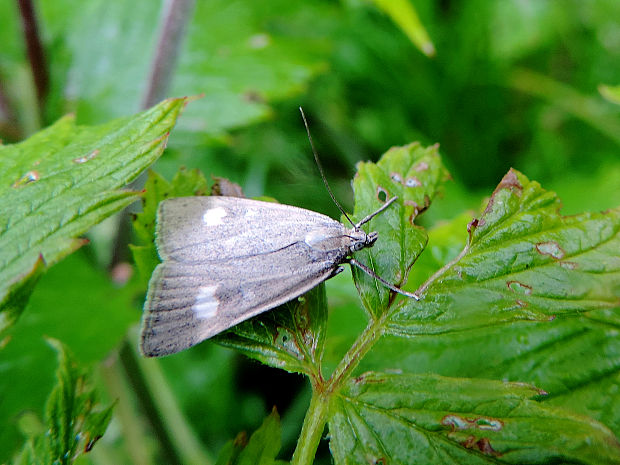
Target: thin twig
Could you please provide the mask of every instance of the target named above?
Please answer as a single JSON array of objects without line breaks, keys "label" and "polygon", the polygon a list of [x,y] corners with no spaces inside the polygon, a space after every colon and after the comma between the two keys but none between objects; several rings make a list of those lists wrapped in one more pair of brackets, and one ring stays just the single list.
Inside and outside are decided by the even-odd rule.
[{"label": "thin twig", "polygon": [[45,99],[49,89],[49,74],[42,44],[39,33],[34,7],[31,0],[18,0],[18,3],[26,47],[35,86],[39,108],[41,115],[45,103]]},{"label": "thin twig", "polygon": [[[159,29],[160,33],[145,92],[140,106],[144,109],[149,108],[166,97],[169,89],[184,33],[191,17],[195,0],[167,0],[164,5]],[[131,237],[130,213],[132,206],[122,212],[120,216],[111,259],[110,270],[120,263],[129,261],[129,251],[127,246]],[[141,189],[146,179],[146,174],[142,173],[139,177],[130,184],[129,188],[136,190]]]},{"label": "thin twig", "polygon": [[160,28],[161,33],[158,42],[154,59],[152,63],[148,82],[148,86],[142,101],[142,108],[147,109],[166,97],[172,78],[183,37],[194,7],[195,0],[167,0],[164,5],[164,11]]},{"label": "thin twig", "polygon": [[[1,77],[0,78],[0,133],[9,141],[17,141],[22,139],[23,135],[18,123],[18,118],[6,91],[5,90]],[[0,144],[4,141],[0,140]]]}]

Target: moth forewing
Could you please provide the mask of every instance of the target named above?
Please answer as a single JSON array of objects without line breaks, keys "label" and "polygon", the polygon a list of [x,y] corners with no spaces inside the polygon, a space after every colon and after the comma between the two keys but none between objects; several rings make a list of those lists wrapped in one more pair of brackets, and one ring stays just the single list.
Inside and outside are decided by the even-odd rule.
[{"label": "moth forewing", "polygon": [[167,200],[161,203],[158,212],[156,244],[163,262],[156,269],[151,279],[143,317],[141,349],[146,356],[168,355],[189,347],[258,314],[301,295],[338,272],[340,264],[346,262],[353,251],[371,245],[376,238],[356,228],[348,229],[335,220],[315,212],[279,204],[229,197],[189,197]]},{"label": "moth forewing", "polygon": [[180,261],[190,261],[195,260],[220,262],[226,258],[231,258],[275,250],[304,239],[308,232],[322,228],[331,231],[333,235],[341,235],[344,226],[330,217],[311,211],[287,205],[233,197],[213,196],[209,197],[185,197],[166,200],[160,203],[157,216],[156,241],[161,260],[172,259]]}]

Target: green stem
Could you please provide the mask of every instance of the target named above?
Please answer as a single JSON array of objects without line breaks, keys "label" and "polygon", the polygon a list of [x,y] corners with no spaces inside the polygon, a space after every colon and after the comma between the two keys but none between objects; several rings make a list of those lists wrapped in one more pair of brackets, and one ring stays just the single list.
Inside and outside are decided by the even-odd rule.
[{"label": "green stem", "polygon": [[313,388],[313,392],[309,407],[305,417],[300,436],[298,440],[297,446],[292,458],[291,465],[310,465],[314,463],[317,448],[322,437],[327,419],[329,400],[329,396],[324,392]]},{"label": "green stem", "polygon": [[[130,463],[148,465],[155,464],[152,447],[148,445],[148,437],[133,400],[135,393],[129,384],[117,355],[104,361],[100,366],[101,381],[105,384],[110,398],[118,400],[113,413],[119,422],[125,446],[125,451],[130,458]],[[117,461],[108,456],[114,456],[107,448],[95,447],[92,452],[93,462],[97,464],[113,464]]]},{"label": "green stem", "polygon": [[126,343],[121,353],[123,362],[132,382],[136,385],[136,389],[145,405],[151,425],[158,433],[161,441],[162,451],[167,457],[167,462],[208,465],[216,462],[204,447],[187,421],[165,377],[158,360],[154,359],[146,359],[139,354],[136,346]]},{"label": "green stem", "polygon": [[620,145],[620,124],[617,117],[607,109],[606,105],[598,99],[583,95],[571,87],[545,76],[526,69],[516,69],[509,80],[509,85],[519,90],[536,96],[552,103],[575,117],[580,119],[599,131]]},{"label": "green stem", "polygon": [[382,330],[389,312],[386,311],[380,318],[370,323],[350,348],[334,371],[327,384],[326,392],[332,393],[338,390],[347,378],[358,365],[362,359],[372,347],[382,334]]},{"label": "green stem", "polygon": [[328,381],[324,382],[321,378],[314,378],[312,399],[304,420],[301,433],[290,465],[311,465],[314,461],[315,455],[327,421],[330,400],[334,394],[341,386],[381,335],[383,326],[387,317],[387,311],[382,317],[369,324],[343,358]]},{"label": "green stem", "polygon": [[213,459],[205,449],[193,430],[182,412],[157,360],[151,360],[141,359],[139,363],[143,371],[147,384],[150,388],[162,419],[169,429],[170,437],[176,449],[177,453],[184,463],[193,463],[205,465],[214,463]]}]

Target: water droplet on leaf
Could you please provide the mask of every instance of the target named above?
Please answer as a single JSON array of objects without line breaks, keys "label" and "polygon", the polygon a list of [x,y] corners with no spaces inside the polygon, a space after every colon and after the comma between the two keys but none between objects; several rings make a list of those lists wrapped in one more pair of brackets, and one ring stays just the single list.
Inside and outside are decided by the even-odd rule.
[{"label": "water droplet on leaf", "polygon": [[21,178],[12,185],[12,187],[16,188],[36,181],[40,179],[40,174],[36,171],[29,171]]}]

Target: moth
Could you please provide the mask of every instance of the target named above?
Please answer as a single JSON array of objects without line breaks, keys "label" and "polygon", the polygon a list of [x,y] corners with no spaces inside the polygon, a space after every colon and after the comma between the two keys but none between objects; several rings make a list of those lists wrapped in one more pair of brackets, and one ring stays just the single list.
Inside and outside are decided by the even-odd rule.
[{"label": "moth", "polygon": [[309,135],[317,164],[330,195],[353,227],[349,228],[330,217],[308,210],[287,205],[226,196],[186,197],[164,200],[158,207],[156,230],[156,245],[162,261],[155,269],[150,281],[142,321],[141,350],[144,355],[152,357],[169,355],[190,347],[252,317],[295,298],[342,271],[341,265],[347,263],[360,268],[394,291],[416,299],[417,295],[403,291],[375,274],[372,270],[353,258],[354,253],[374,244],[378,237],[376,232],[365,233],[361,227],[396,201],[396,197],[389,199],[376,211],[354,224],[336,200],[326,181]]}]

